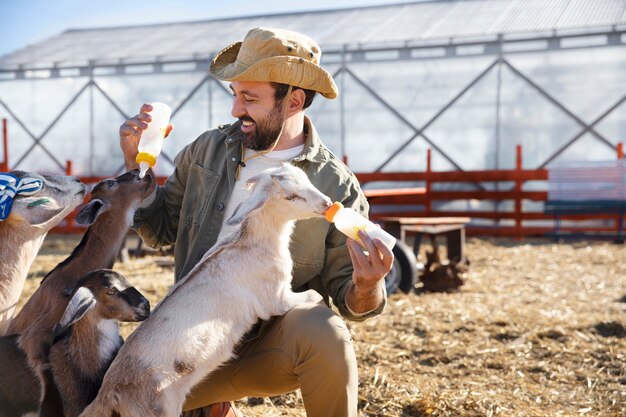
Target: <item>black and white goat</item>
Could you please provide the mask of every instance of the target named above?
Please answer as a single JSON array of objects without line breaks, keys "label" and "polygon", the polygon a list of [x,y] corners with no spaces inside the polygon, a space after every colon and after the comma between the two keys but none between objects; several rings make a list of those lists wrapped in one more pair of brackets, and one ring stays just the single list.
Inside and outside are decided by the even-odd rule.
[{"label": "black and white goat", "polygon": [[148,300],[144,297],[121,275],[111,270],[97,270],[78,280],[77,287],[68,294],[69,301],[60,321],[55,326],[54,333],[46,343],[49,359],[45,373],[46,396],[42,395],[42,386],[39,375],[29,366],[26,354],[17,343],[19,335],[0,337],[0,375],[4,375],[0,383],[0,417],[11,417],[29,415],[76,417],[95,398],[105,373],[123,342],[118,329],[117,321],[132,322],[141,321],[148,317],[150,309]]}]

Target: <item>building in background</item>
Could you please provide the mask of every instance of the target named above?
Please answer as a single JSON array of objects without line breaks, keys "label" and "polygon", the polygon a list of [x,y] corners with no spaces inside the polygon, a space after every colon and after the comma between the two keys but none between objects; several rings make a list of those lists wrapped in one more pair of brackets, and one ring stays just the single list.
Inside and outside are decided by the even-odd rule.
[{"label": "building in background", "polygon": [[161,176],[171,173],[173,155],[207,129],[231,121],[229,88],[208,75],[208,65],[214,54],[227,44],[243,38],[248,29],[259,26],[286,28],[304,33],[321,43],[323,64],[334,76],[342,94],[336,101],[317,98],[309,112],[325,141],[336,155],[346,156],[352,169],[357,172],[425,170],[427,148],[432,149],[433,170],[509,169],[515,166],[515,145],[523,145],[525,167],[538,169],[565,160],[615,159],[615,146],[626,139],[626,0],[444,0],[350,9],[293,13],[168,24],[71,30],[0,58],[0,118],[7,118],[10,127],[9,164],[12,169],[64,172],[66,160],[72,160],[75,175],[113,175],[124,169],[118,145],[118,126],[145,102],[160,100],[172,105],[175,130],[167,140],[156,170]]}]

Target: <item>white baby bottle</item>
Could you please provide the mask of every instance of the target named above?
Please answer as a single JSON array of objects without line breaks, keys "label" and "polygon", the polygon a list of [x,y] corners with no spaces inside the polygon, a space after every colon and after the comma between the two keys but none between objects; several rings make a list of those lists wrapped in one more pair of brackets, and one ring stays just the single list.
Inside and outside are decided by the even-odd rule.
[{"label": "white baby bottle", "polygon": [[156,159],[161,151],[162,145],[171,114],[171,108],[166,104],[158,102],[150,103],[152,110],[148,113],[151,115],[152,121],[148,123],[148,128],[143,131],[138,147],[138,153],[136,160],[140,167],[140,178],[144,177],[147,170],[156,164]]},{"label": "white baby bottle", "polygon": [[334,223],[337,229],[352,239],[356,240],[360,245],[364,247],[363,243],[358,235],[358,230],[364,230],[371,239],[378,238],[391,250],[396,242],[396,238],[383,230],[375,224],[352,209],[344,207],[341,202],[335,202],[325,211],[325,216],[328,221]]}]

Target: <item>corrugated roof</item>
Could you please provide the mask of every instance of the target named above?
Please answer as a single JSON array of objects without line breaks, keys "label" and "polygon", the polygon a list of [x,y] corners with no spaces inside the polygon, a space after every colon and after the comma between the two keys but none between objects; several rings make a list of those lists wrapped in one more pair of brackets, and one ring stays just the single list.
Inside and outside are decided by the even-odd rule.
[{"label": "corrugated roof", "polygon": [[232,41],[241,39],[250,28],[260,26],[291,29],[310,35],[325,49],[347,45],[366,45],[370,43],[427,42],[439,39],[456,39],[540,32],[554,32],[626,25],[626,0],[438,0],[346,9],[303,12],[165,24],[102,28],[73,29],[0,58],[0,66],[70,65],[79,62],[127,62],[158,59],[169,60],[179,57],[208,57]]}]

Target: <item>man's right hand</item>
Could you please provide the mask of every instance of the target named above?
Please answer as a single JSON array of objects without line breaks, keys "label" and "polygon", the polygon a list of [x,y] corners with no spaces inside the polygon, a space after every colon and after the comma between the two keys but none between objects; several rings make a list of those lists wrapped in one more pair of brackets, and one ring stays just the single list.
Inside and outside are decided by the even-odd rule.
[{"label": "man's right hand", "polygon": [[[119,130],[120,138],[120,147],[122,151],[126,168],[128,170],[137,169],[139,166],[135,160],[138,153],[138,147],[139,141],[143,132],[148,126],[152,119],[149,113],[152,109],[151,104],[143,104],[138,114],[131,118],[121,125]],[[169,135],[173,128],[173,124],[168,124],[165,134],[165,138]]]}]

